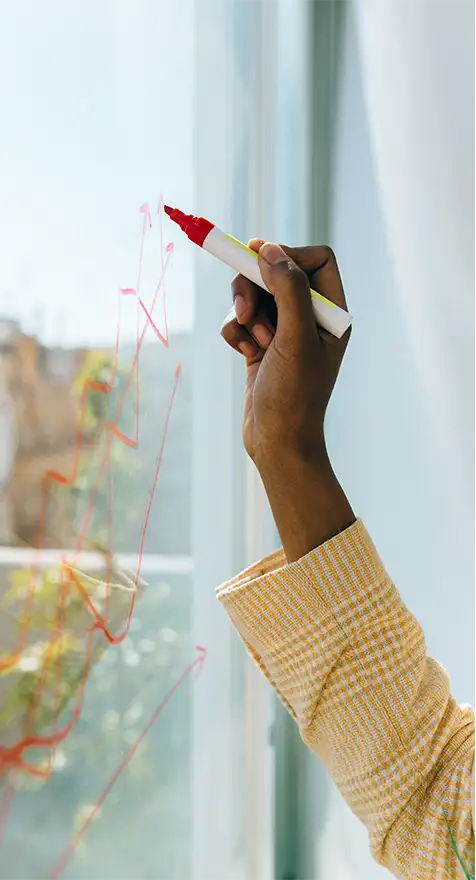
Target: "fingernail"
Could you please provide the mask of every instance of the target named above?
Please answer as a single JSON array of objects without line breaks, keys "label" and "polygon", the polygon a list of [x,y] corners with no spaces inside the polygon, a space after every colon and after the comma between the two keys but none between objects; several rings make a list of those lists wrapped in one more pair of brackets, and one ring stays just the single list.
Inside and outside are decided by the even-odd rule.
[{"label": "fingernail", "polygon": [[245,341],[241,341],[238,345],[238,347],[245,356],[249,358],[253,357],[256,353],[256,347],[251,342]]},{"label": "fingernail", "polygon": [[267,347],[273,338],[272,333],[269,328],[261,324],[256,324],[252,330],[252,334],[261,347]]},{"label": "fingernail", "polygon": [[237,294],[234,300],[234,306],[236,318],[239,320],[244,314],[246,310],[246,302],[243,296],[239,294]]},{"label": "fingernail", "polygon": [[269,264],[274,265],[280,262],[288,260],[288,257],[279,245],[272,243],[265,243],[261,248],[259,253]]}]

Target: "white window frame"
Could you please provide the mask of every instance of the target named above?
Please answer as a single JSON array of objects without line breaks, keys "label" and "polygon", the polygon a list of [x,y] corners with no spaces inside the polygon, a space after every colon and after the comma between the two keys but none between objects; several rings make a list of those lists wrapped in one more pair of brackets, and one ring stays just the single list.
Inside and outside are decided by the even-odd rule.
[{"label": "white window frame", "polygon": [[[238,717],[230,686],[236,638],[213,592],[216,585],[278,545],[277,538],[258,475],[243,453],[241,439],[242,361],[231,353],[219,337],[219,327],[231,303],[230,287],[231,271],[208,255],[197,251],[195,266],[195,364],[194,368],[193,491],[194,624],[196,639],[207,647],[208,655],[201,682],[193,691],[192,880],[271,880],[274,876],[274,756],[270,736],[275,703],[272,691],[251,660],[244,656],[244,718]],[[220,2],[198,1],[195,8],[196,24],[195,213],[201,213],[240,238],[255,234],[296,244],[310,241],[310,155],[311,133],[310,94],[310,4],[297,0],[224,0]],[[240,761],[245,779],[240,794],[233,787]],[[293,113],[282,119],[283,89]],[[284,172],[283,163],[292,163],[291,181]],[[244,723],[244,757],[240,751]],[[295,197],[289,203],[289,182]],[[241,816],[241,827],[236,827],[236,815]]]}]

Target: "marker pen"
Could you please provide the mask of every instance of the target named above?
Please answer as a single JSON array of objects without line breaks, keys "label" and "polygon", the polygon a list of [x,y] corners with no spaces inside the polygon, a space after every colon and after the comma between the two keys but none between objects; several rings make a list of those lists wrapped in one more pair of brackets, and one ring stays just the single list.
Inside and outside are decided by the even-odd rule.
[{"label": "marker pen", "polygon": [[[268,290],[262,278],[258,261],[258,254],[243,243],[232,236],[224,232],[212,223],[204,218],[185,214],[178,209],[164,206],[165,213],[185,232],[189,239],[262,288]],[[352,322],[352,316],[346,311],[330,301],[317,292],[311,289],[312,304],[318,324],[328,331],[337,338],[341,338]]]}]

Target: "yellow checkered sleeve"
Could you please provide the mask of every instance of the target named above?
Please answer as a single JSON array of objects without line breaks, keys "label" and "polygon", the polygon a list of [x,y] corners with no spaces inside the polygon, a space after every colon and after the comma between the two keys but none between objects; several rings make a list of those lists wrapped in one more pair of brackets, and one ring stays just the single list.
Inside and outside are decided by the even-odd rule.
[{"label": "yellow checkered sleeve", "polygon": [[373,857],[396,876],[410,880],[463,880],[465,873],[453,847],[450,830],[467,874],[474,875],[474,837],[472,815],[472,776],[474,753],[474,712],[469,706],[458,706],[450,694],[448,672],[427,655],[423,630],[404,604],[389,577],[362,522],[358,519],[350,528],[290,565],[280,550],[219,587],[216,594],[250,652],[298,724],[303,741],[318,754],[350,807],[368,829]]}]

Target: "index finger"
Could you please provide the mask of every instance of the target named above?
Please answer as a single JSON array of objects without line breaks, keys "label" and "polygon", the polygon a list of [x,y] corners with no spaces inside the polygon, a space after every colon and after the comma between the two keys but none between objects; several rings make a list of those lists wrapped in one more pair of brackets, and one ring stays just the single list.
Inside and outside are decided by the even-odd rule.
[{"label": "index finger", "polygon": [[243,275],[239,274],[233,278],[231,286],[236,319],[239,324],[246,325],[253,319],[258,309],[258,287]]},{"label": "index finger", "polygon": [[[253,320],[259,312],[264,312],[272,326],[276,327],[276,310],[273,297],[253,282],[241,274],[237,274],[232,281],[232,294],[236,320],[242,325],[246,325],[251,324]],[[264,239],[253,238],[248,243],[248,247],[258,252],[261,246],[264,242]]]}]

